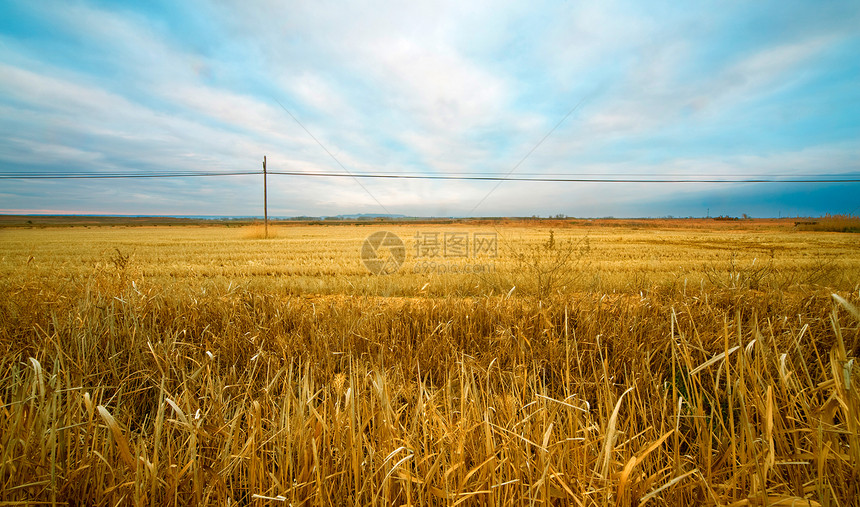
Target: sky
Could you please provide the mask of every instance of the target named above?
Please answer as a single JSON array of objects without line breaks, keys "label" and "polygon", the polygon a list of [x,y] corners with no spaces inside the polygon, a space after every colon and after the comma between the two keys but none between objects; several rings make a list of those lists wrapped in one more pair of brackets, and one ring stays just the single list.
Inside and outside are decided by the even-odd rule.
[{"label": "sky", "polygon": [[[489,2],[475,1],[347,2],[313,1],[0,1],[0,173],[85,173],[260,172],[265,154],[269,171],[326,173],[587,178],[860,178],[860,5],[855,1],[588,2],[568,1]],[[369,179],[271,175],[267,179],[269,216],[387,213],[420,216],[741,216],[803,216],[860,212],[860,183],[614,183]],[[192,178],[0,180],[0,213],[254,216],[263,214],[262,174]]]}]

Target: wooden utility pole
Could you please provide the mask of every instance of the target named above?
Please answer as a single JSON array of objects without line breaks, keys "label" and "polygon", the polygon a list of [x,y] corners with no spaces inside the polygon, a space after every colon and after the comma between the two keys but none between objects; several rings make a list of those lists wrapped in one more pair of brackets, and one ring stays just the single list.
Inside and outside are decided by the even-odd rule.
[{"label": "wooden utility pole", "polygon": [[264,236],[267,240],[268,236],[268,224],[267,201],[267,175],[266,156],[264,156],[263,164],[264,186]]}]

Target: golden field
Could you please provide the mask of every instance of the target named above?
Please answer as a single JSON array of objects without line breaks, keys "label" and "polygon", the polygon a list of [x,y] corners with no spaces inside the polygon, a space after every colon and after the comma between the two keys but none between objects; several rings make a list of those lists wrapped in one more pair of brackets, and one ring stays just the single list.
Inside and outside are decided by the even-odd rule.
[{"label": "golden field", "polygon": [[[375,224],[363,226],[272,226],[273,239],[261,239],[258,230],[222,226],[0,228],[0,456],[0,504],[128,505],[855,505],[860,497],[860,371],[854,360],[860,350],[860,243],[856,234],[798,230],[788,221],[717,222],[680,220],[513,224]],[[428,259],[448,271],[418,272],[417,243],[433,233],[496,234],[498,254]],[[375,231],[392,231],[405,242],[406,260],[395,274],[371,275],[361,262],[362,240]],[[450,272],[473,263],[492,267],[477,273]]]}]

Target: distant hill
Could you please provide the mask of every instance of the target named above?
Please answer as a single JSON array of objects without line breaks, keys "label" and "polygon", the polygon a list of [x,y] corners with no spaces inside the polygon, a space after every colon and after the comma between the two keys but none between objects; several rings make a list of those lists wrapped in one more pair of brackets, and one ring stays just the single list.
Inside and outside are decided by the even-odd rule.
[{"label": "distant hill", "polygon": [[383,218],[396,219],[407,218],[407,215],[395,214],[343,214],[341,215],[331,216],[327,216],[323,218],[330,219],[356,220],[363,219],[370,219]]}]

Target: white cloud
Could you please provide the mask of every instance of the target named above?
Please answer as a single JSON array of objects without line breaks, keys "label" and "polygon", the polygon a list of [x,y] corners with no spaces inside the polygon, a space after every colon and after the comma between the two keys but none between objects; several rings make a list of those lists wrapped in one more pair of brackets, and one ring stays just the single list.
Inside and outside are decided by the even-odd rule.
[{"label": "white cloud", "polygon": [[[704,61],[709,45],[725,43],[741,5],[716,13],[651,5],[554,3],[516,4],[435,2],[347,4],[335,8],[315,2],[200,2],[193,7],[211,23],[205,45],[188,34],[172,32],[167,20],[116,7],[56,2],[43,16],[80,43],[80,59],[61,63],[45,56],[45,50],[9,36],[0,38],[0,131],[0,160],[7,164],[95,169],[259,169],[261,155],[268,155],[270,169],[340,172],[340,167],[274,100],[280,100],[350,171],[507,172],[537,144],[574,103],[586,96],[584,104],[521,165],[517,172],[661,173],[814,172],[827,168],[857,169],[857,148],[837,143],[762,148],[753,141],[714,154],[695,146],[714,132],[726,134],[726,121],[807,78],[821,56],[857,33],[846,20],[830,31],[832,14],[806,24],[786,16],[790,28],[733,52],[711,65]],[[363,181],[368,190],[394,213],[438,214],[467,212],[492,187],[488,183]],[[274,179],[278,199],[298,215],[380,210],[377,203],[351,179]],[[559,208],[571,201],[595,205],[591,187],[504,183],[477,212]],[[230,193],[234,210],[258,200],[256,185],[216,182],[152,184],[150,188],[182,195],[185,204],[205,202],[194,197],[195,188]],[[619,189],[616,203],[642,197]],[[670,200],[671,192],[648,194]]]}]

